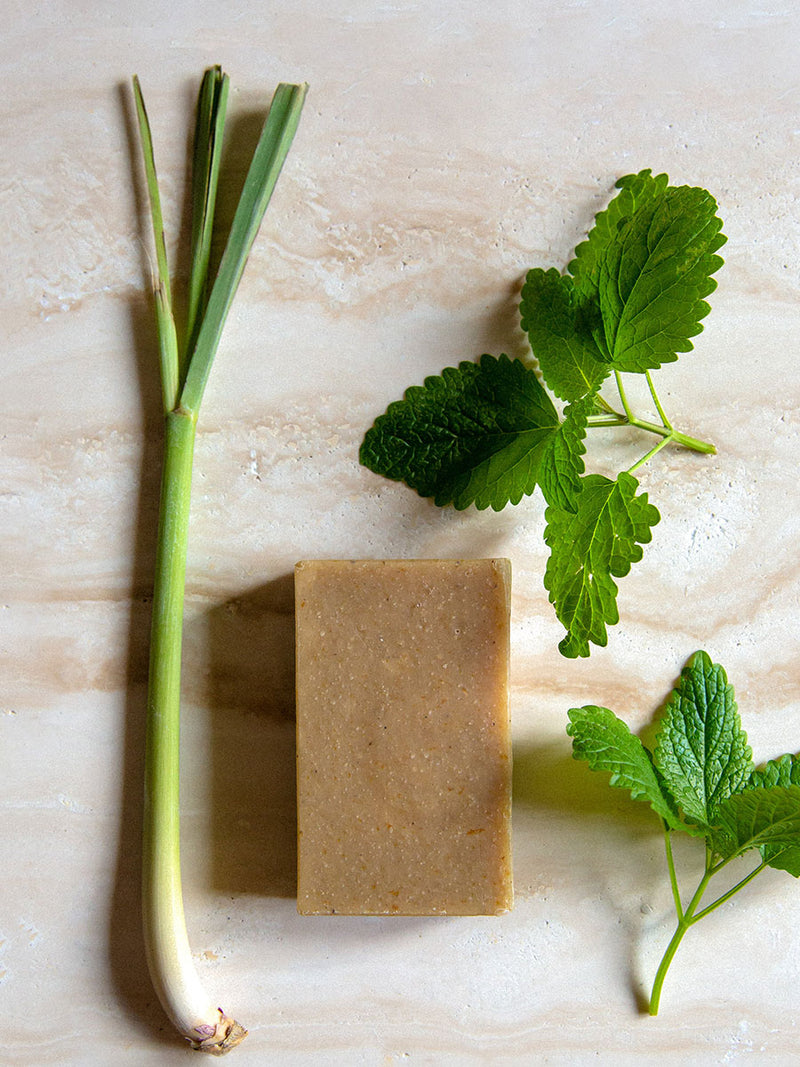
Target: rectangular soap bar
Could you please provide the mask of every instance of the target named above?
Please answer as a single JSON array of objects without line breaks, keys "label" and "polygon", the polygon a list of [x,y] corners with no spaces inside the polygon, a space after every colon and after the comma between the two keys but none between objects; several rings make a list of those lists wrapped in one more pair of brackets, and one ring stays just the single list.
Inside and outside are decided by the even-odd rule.
[{"label": "rectangular soap bar", "polygon": [[295,568],[298,809],[298,909],[301,914],[495,915],[512,907],[511,838],[511,744],[508,705],[510,562],[491,560],[304,561]]}]

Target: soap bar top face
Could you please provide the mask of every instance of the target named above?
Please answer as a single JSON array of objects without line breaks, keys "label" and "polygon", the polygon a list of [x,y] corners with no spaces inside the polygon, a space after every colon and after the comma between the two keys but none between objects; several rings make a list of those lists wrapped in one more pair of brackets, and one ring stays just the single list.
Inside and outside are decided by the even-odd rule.
[{"label": "soap bar top face", "polygon": [[512,906],[511,845],[511,745],[508,704],[510,563],[494,560],[305,561],[295,570],[297,682],[298,834],[298,910],[303,914],[473,915],[502,913]]}]

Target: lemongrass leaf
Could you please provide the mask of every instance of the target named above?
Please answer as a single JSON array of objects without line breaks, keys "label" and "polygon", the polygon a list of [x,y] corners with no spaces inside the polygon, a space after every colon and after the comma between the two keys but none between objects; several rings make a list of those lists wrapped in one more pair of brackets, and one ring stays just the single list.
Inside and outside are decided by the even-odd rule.
[{"label": "lemongrass leaf", "polygon": [[178,399],[179,383],[179,347],[175,322],[162,285],[158,283],[154,291],[157,334],[160,362],[163,406],[166,414],[174,409]]},{"label": "lemongrass leaf", "polygon": [[219,172],[229,86],[229,78],[218,65],[205,72],[199,95],[195,135],[192,174],[192,219],[191,270],[189,282],[187,320],[187,352],[191,350],[206,306],[208,274]]},{"label": "lemongrass leaf", "polygon": [[306,85],[291,85],[282,83],[277,88],[239,200],[228,239],[189,363],[180,402],[186,410],[198,411],[226,319],[255,238],[296,131],[307,89]]},{"label": "lemongrass leaf", "polygon": [[156,288],[156,313],[159,344],[161,379],[165,411],[171,410],[178,398],[179,362],[162,211],[153,148],[151,130],[138,77],[133,76],[133,88],[146,178],[156,257],[157,277]]}]

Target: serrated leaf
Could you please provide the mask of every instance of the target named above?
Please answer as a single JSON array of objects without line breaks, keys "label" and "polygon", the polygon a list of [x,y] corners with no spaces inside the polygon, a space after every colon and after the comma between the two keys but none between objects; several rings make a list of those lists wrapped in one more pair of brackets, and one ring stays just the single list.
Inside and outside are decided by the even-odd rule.
[{"label": "serrated leaf", "polygon": [[588,302],[582,307],[578,304],[571,277],[562,275],[555,269],[545,270],[538,268],[528,271],[521,295],[520,310],[522,327],[525,331],[546,383],[556,396],[567,401],[574,401],[596,391],[610,372],[610,366],[603,359],[593,338],[589,316],[597,314],[594,302]]},{"label": "serrated leaf", "polygon": [[796,785],[800,785],[800,756],[793,754],[785,754],[778,758],[767,762],[764,767],[753,770],[748,783],[748,787],[764,787]]},{"label": "serrated leaf", "polygon": [[551,505],[546,512],[547,525],[544,537],[551,550],[545,573],[544,583],[559,619],[568,632],[558,647],[568,657],[589,656],[589,642],[604,646],[607,642],[606,624],[614,624],[619,620],[616,599],[618,590],[613,578],[626,576],[632,563],[639,561],[643,554],[641,546],[651,540],[651,529],[660,519],[657,509],[649,504],[646,492],[636,496],[638,482],[630,473],[622,472],[614,482],[596,473],[583,478],[575,512]]},{"label": "serrated leaf", "polygon": [[[748,788],[768,788],[776,786],[800,786],[800,755],[785,754],[777,759],[768,762],[762,769],[754,770],[748,782]],[[771,867],[784,870],[796,877],[800,877],[800,841],[797,846],[762,845],[761,850],[763,858]]]},{"label": "serrated leaf", "polygon": [[711,849],[722,859],[730,858],[753,848],[796,849],[800,846],[800,785],[747,788],[728,797],[716,810],[716,824],[710,835]]},{"label": "serrated leaf", "polygon": [[733,690],[722,667],[713,663],[708,655],[701,651],[694,655],[682,672],[679,682],[666,702],[662,723],[657,736],[654,757],[656,765],[687,820],[706,826],[714,825],[723,802],[746,786],[752,770],[751,751],[741,725]]},{"label": "serrated leaf", "polygon": [[632,734],[626,723],[608,709],[592,705],[572,709],[568,712],[570,723],[566,731],[572,738],[573,758],[586,760],[591,769],[610,773],[610,785],[629,790],[633,799],[646,801],[661,818],[673,829],[688,829],[680,821],[677,811],[664,789],[649,752],[638,737]]},{"label": "serrated leaf", "polygon": [[710,309],[705,299],[717,285],[712,276],[724,262],[716,252],[726,241],[714,198],[704,189],[686,186],[670,187],[666,175],[652,176],[649,170],[619,180],[620,193],[598,218],[586,242],[579,246],[569,269],[574,279],[575,300],[580,306],[597,305],[603,328],[593,327],[592,335],[599,349],[618,371],[642,372],[676,360],[678,353],[692,350],[691,338],[702,331],[701,321]]},{"label": "serrated leaf", "polygon": [[594,397],[586,397],[565,407],[563,420],[556,431],[551,437],[543,453],[539,477],[540,488],[547,503],[574,512],[577,507],[577,496],[581,489],[581,476],[584,470],[585,439],[588,415],[594,404]]},{"label": "serrated leaf", "polygon": [[[560,418],[534,371],[521,361],[484,355],[478,363],[464,362],[407,390],[402,401],[393,402],[366,434],[360,450],[359,461],[374,472],[405,483],[440,506],[451,503],[460,510],[473,504],[480,509],[491,507],[498,511],[509,502],[515,504],[534,490],[544,463],[550,476],[563,447],[558,441]],[[568,482],[572,468],[564,468],[562,482]]]}]

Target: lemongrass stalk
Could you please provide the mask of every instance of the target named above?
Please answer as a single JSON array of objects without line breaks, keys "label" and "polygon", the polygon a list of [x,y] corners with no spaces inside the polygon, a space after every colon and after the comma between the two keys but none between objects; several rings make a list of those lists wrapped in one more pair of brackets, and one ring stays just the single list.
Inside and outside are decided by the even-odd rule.
[{"label": "lemongrass stalk", "polygon": [[[195,164],[202,171],[193,177],[193,249],[197,259],[192,271],[192,310],[196,323],[196,343],[178,356],[174,316],[166,269],[166,254],[149,124],[137,79],[134,84],[157,253],[156,312],[165,413],[165,436],[152,619],[146,741],[143,870],[143,921],[147,960],[154,987],[166,1014],[194,1049],[219,1054],[229,1051],[245,1037],[247,1031],[215,1004],[205,992],[194,965],[186,929],[181,882],[179,819],[179,769],[181,654],[190,498],[196,425],[204,389],[226,317],[243,272],[248,255],[295,132],[307,87],[279,85],[247,176],[220,267],[207,304],[205,298],[211,223],[213,218],[228,78],[217,67],[207,72],[200,93],[196,131]],[[186,334],[190,346],[195,326]]]},{"label": "lemongrass stalk", "polygon": [[181,656],[188,525],[196,418],[191,412],[173,411],[166,416],[164,461],[162,479],[153,608],[147,722],[144,823],[143,888],[143,917],[148,967],[159,1001],[180,1034],[196,1049],[222,1053],[242,1041],[247,1031],[212,1002],[200,982],[192,959],[185,922],[181,878],[179,824],[179,763]]}]

